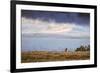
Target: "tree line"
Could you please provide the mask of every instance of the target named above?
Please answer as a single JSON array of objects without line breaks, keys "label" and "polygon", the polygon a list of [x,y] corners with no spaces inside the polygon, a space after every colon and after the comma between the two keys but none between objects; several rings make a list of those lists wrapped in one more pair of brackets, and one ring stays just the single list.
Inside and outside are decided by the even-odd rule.
[{"label": "tree line", "polygon": [[85,46],[81,45],[78,49],[77,47],[75,51],[90,51],[90,45]]},{"label": "tree line", "polygon": [[[75,49],[75,51],[90,51],[90,45],[85,46],[81,45],[81,46]],[[68,48],[65,48],[65,52],[69,51],[68,50]]]}]

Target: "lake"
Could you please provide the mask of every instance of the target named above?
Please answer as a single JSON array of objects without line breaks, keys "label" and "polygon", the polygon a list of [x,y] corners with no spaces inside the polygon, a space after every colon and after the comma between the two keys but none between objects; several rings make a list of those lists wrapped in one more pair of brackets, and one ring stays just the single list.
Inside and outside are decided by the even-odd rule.
[{"label": "lake", "polygon": [[69,38],[57,38],[43,37],[45,38],[41,37],[30,37],[22,36],[21,44],[22,50],[23,51],[64,51],[65,48],[68,48],[69,51],[73,51],[77,48],[81,46],[79,45],[89,45],[90,43],[90,39],[88,38],[83,38],[77,39],[73,38],[75,39]]}]

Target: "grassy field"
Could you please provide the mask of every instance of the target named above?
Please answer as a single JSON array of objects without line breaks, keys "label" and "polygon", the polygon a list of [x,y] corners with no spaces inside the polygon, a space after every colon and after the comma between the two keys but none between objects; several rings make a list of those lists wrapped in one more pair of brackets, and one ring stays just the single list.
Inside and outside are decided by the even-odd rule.
[{"label": "grassy field", "polygon": [[55,61],[63,61],[76,60],[85,60],[90,59],[90,52],[88,51],[84,51],[70,52],[55,52],[41,51],[34,51],[30,52],[22,52],[21,55],[21,62],[23,63],[36,62],[42,62]]}]

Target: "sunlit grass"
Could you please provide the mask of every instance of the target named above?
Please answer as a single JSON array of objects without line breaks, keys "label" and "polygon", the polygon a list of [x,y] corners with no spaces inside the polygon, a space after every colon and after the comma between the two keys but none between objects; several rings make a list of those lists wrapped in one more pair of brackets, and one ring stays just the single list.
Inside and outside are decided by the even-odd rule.
[{"label": "sunlit grass", "polygon": [[32,51],[30,52],[22,52],[21,55],[21,61],[22,63],[26,63],[29,62],[27,63],[32,62],[42,62],[55,61],[64,61],[77,60],[85,60],[90,59],[90,52],[88,51],[84,51],[70,52],[54,52],[50,51],[52,52],[44,51]]}]

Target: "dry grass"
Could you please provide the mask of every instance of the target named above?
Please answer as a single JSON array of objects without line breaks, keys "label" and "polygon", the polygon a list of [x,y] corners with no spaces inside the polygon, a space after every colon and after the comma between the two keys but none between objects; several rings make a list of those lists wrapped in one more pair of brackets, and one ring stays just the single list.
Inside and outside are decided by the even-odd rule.
[{"label": "dry grass", "polygon": [[90,59],[90,52],[89,51],[85,51],[71,52],[55,52],[41,51],[34,51],[30,52],[22,52],[21,55],[21,61],[22,63],[33,62],[41,62],[54,61],[62,61],[75,60],[85,60]]}]

